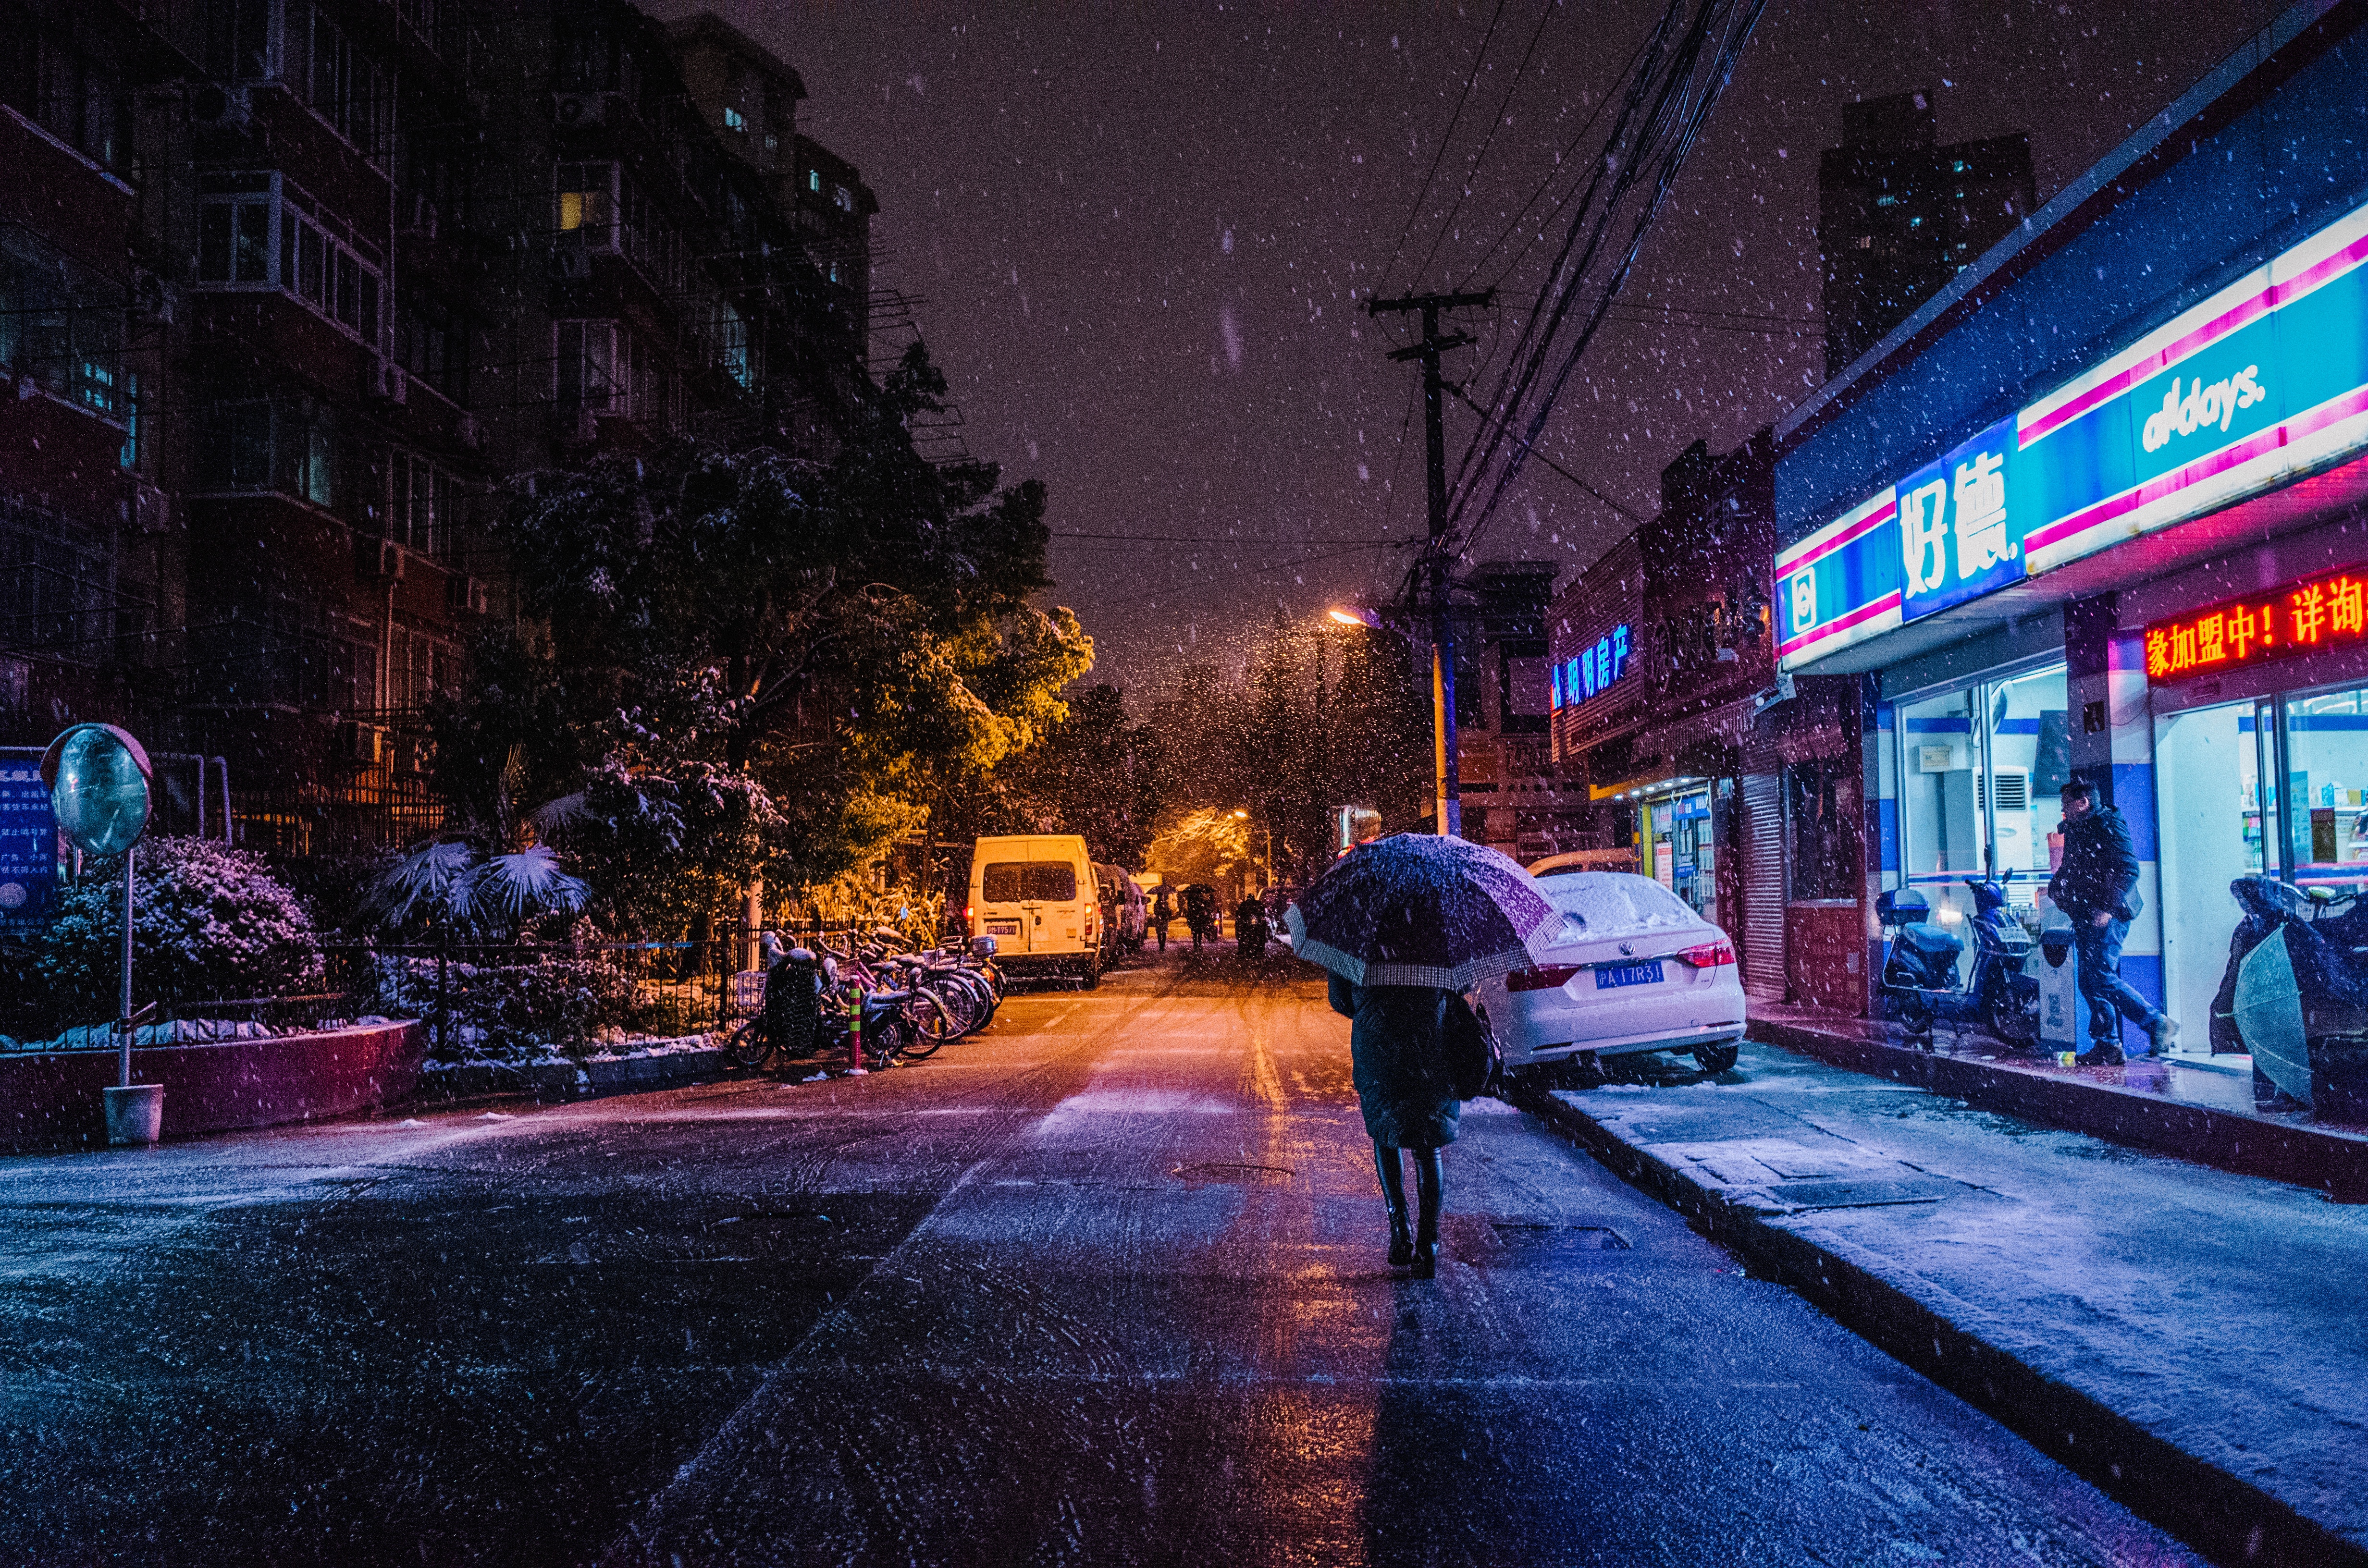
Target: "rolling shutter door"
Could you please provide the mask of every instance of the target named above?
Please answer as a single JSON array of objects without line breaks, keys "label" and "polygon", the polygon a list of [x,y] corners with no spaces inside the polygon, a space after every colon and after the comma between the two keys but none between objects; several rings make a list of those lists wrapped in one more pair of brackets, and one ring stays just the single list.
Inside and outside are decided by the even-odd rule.
[{"label": "rolling shutter door", "polygon": [[1755,1000],[1782,1002],[1786,994],[1784,937],[1786,895],[1781,779],[1780,774],[1747,774],[1741,778],[1746,836],[1746,869],[1743,882],[1743,983],[1748,995]]}]

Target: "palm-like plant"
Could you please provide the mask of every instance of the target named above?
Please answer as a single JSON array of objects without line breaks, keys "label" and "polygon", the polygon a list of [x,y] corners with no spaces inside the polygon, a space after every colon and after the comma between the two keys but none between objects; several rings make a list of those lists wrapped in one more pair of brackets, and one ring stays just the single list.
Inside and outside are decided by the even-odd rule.
[{"label": "palm-like plant", "polygon": [[551,849],[540,844],[489,857],[469,839],[443,838],[422,845],[402,856],[378,878],[368,903],[383,926],[392,929],[431,926],[509,935],[539,915],[580,914],[591,897],[588,884],[564,870]]}]

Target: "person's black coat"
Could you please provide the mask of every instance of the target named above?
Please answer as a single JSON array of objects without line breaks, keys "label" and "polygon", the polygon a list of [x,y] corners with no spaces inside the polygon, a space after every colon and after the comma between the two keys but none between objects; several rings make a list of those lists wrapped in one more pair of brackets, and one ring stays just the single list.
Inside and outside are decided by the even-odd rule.
[{"label": "person's black coat", "polygon": [[2078,822],[2066,819],[2058,825],[2064,838],[2063,859],[2050,884],[2050,898],[2069,916],[2084,920],[2101,911],[2124,921],[2134,915],[2126,902],[2139,878],[2139,863],[2126,821],[2115,808],[2098,805]]},{"label": "person's black coat", "polygon": [[1352,1078],[1368,1133],[1376,1143],[1406,1148],[1439,1148],[1456,1141],[1461,1106],[1452,1087],[1445,1041],[1446,1009],[1452,994],[1437,988],[1397,986],[1357,987],[1337,973],[1329,977],[1328,998],[1333,1010],[1351,1019]]}]

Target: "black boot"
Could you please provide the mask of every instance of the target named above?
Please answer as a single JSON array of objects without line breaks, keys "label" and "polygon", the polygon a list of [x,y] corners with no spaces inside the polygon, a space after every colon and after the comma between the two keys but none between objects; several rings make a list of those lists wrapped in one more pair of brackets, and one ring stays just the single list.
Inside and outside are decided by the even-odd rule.
[{"label": "black boot", "polygon": [[1403,1170],[1399,1148],[1376,1142],[1374,1149],[1375,1164],[1385,1202],[1390,1229],[1389,1263],[1395,1267],[1402,1267],[1413,1261],[1415,1255],[1414,1244],[1409,1232],[1407,1206],[1403,1182]]},{"label": "black boot", "polygon": [[1443,1178],[1438,1149],[1414,1150],[1418,1206],[1413,1259],[1412,1274],[1415,1278],[1432,1278],[1437,1267],[1439,1225],[1443,1196]]}]

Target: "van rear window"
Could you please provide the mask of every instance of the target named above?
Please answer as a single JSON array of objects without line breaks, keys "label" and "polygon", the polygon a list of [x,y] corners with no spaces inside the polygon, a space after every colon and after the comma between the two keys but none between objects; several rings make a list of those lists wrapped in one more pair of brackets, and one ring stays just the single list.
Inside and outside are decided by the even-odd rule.
[{"label": "van rear window", "polygon": [[1077,885],[1074,865],[1061,862],[1008,862],[988,864],[983,877],[983,901],[990,903],[1074,901],[1077,896]]}]

